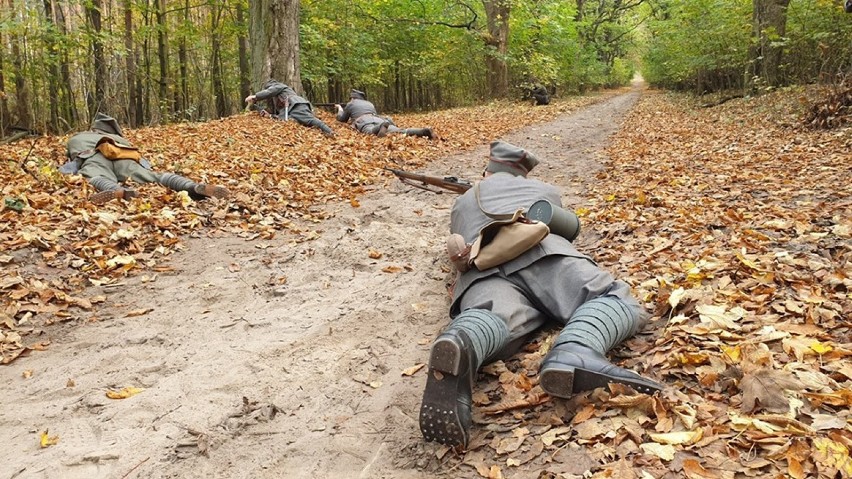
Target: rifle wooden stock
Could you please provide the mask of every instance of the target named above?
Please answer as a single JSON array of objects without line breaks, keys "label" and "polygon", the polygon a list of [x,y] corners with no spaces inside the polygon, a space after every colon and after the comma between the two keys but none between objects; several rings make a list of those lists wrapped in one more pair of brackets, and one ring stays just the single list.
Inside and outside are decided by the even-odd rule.
[{"label": "rifle wooden stock", "polygon": [[418,174],[390,168],[383,168],[389,171],[399,178],[404,183],[428,191],[441,194],[443,191],[430,188],[428,186],[434,186],[460,194],[464,193],[474,185],[472,183],[449,176],[444,178]]}]

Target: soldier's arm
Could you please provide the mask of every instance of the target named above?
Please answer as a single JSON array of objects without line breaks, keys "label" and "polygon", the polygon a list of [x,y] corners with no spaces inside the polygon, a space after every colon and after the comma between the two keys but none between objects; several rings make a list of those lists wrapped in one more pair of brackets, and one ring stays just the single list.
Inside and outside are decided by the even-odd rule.
[{"label": "soldier's arm", "polygon": [[265,100],[274,97],[284,91],[285,87],[282,85],[278,84],[270,87],[266,89],[260,91],[255,94],[255,100]]},{"label": "soldier's arm", "polygon": [[347,107],[338,107],[338,112],[336,116],[337,121],[344,122],[348,122],[351,116],[351,112],[347,103]]}]

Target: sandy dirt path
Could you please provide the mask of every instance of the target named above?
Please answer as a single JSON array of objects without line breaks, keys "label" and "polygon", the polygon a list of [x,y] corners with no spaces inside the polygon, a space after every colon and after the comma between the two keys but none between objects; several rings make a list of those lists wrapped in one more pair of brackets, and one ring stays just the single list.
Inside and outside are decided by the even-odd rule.
[{"label": "sandy dirt path", "polygon": [[[269,242],[245,241],[210,231],[186,241],[184,250],[173,257],[174,273],[128,278],[118,290],[112,289],[94,320],[52,332],[52,347],[0,368],[0,382],[4,384],[0,417],[0,478],[379,478],[467,477],[476,473],[436,459],[437,446],[423,442],[416,421],[425,378],[423,369],[408,377],[401,372],[427,360],[429,344],[447,322],[449,269],[443,248],[454,194],[438,195],[404,186],[391,177],[362,197],[358,208],[346,203],[329,206],[335,216],[319,225],[320,238],[299,244],[285,234]],[[579,112],[514,132],[502,139],[535,151],[544,162],[531,175],[562,187],[565,206],[581,206],[583,183],[601,168],[601,151],[641,92],[635,89],[607,98]],[[487,158],[487,144],[474,150],[432,162],[425,173],[476,179]],[[129,385],[146,390],[125,400],[107,399],[105,390]],[[514,468],[505,477],[537,477],[537,465]],[[45,430],[60,437],[57,445],[40,449],[38,435]],[[592,233],[585,229],[579,241],[580,249]],[[382,254],[372,260],[371,250]]]}]

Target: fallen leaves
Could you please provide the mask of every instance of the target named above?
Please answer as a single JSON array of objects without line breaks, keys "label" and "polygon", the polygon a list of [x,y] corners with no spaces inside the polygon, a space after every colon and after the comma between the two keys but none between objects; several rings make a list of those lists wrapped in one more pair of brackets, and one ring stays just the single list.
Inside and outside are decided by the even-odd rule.
[{"label": "fallen leaves", "polygon": [[404,376],[408,376],[408,377],[412,376],[419,371],[425,367],[425,363],[419,363],[406,369],[402,372],[403,377]]},{"label": "fallen leaves", "polygon": [[742,477],[848,477],[852,474],[850,408],[852,404],[852,368],[848,366],[852,304],[852,250],[849,246],[852,203],[847,190],[852,173],[850,128],[829,132],[813,132],[780,126],[765,116],[768,103],[788,101],[782,93],[695,112],[685,97],[652,93],[641,99],[610,148],[608,169],[583,182],[590,194],[583,204],[572,205],[595,235],[578,238],[578,249],[592,252],[598,263],[632,285],[638,297],[653,305],[655,311],[644,334],[630,340],[611,355],[620,364],[663,381],[669,387],[654,398],[613,387],[577,395],[568,401],[557,400],[505,409],[509,403],[521,404],[532,397],[518,377],[534,378],[550,337],[543,332],[531,346],[507,360],[485,368],[485,378],[474,391],[474,430],[485,429],[484,437],[474,435],[466,458],[485,456],[476,468],[482,478],[493,464],[509,467],[532,456],[541,477],[685,477],[691,479]]},{"label": "fallen leaves", "polygon": [[49,430],[45,430],[40,434],[40,438],[39,443],[41,448],[46,448],[50,446],[58,444],[59,440],[59,435],[55,435],[51,436],[49,434]]},{"label": "fallen leaves", "polygon": [[[65,162],[65,137],[44,137],[35,144],[20,142],[0,146],[0,156],[13,160],[28,157],[35,167],[25,172],[16,160],[0,163],[0,190],[5,200],[0,209],[0,330],[24,337],[32,331],[19,322],[30,311],[30,321],[42,325],[73,314],[68,309],[91,307],[79,293],[87,284],[109,285],[130,274],[172,271],[167,263],[185,235],[205,228],[244,238],[248,241],[266,241],[286,231],[298,242],[314,240],[320,234],[310,227],[330,216],[324,205],[331,202],[345,202],[357,209],[366,186],[385,179],[384,166],[416,169],[432,158],[484,144],[517,127],[552,118],[558,114],[596,100],[592,97],[579,97],[542,107],[496,102],[483,106],[401,116],[396,119],[409,124],[430,125],[440,134],[440,142],[398,134],[380,138],[340,127],[334,140],[293,122],[276,122],[247,113],[200,124],[186,123],[124,131],[159,172],[175,172],[196,181],[224,184],[234,194],[226,201],[194,201],[184,192],[172,192],[158,185],[136,185],[139,197],[129,201],[116,201],[97,207],[86,201],[93,189],[81,176],[61,176],[56,169]],[[0,344],[0,361],[5,364],[20,356],[26,340],[4,338]],[[256,139],[273,137],[283,141],[258,148]],[[387,266],[386,273],[401,273],[406,266]],[[320,117],[334,125],[331,113],[319,111]],[[239,266],[231,265],[228,270],[236,272]]]},{"label": "fallen leaves", "polygon": [[123,388],[119,390],[115,390],[111,389],[105,392],[106,397],[113,399],[126,399],[144,391],[144,389],[130,386]]}]

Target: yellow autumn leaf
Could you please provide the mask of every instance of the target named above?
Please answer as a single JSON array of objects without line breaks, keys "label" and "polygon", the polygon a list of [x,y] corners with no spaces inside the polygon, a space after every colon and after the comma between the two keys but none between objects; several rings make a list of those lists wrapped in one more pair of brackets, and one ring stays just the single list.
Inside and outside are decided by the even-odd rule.
[{"label": "yellow autumn leaf", "polygon": [[742,355],[741,345],[733,346],[733,347],[722,345],[720,347],[724,355],[734,364],[740,363]]},{"label": "yellow autumn leaf", "polygon": [[106,396],[111,399],[125,399],[133,396],[143,391],[143,388],[130,387],[126,387],[118,391],[114,390],[109,390],[106,392]]},{"label": "yellow autumn leaf", "polygon": [[368,254],[369,258],[374,259],[379,259],[381,258],[383,254],[382,253],[371,248],[370,250],[369,248]]},{"label": "yellow autumn leaf", "polygon": [[810,348],[818,354],[822,355],[831,351],[834,349],[831,345],[825,344],[817,341],[810,345]]},{"label": "yellow autumn leaf", "polygon": [[611,195],[607,195],[605,198],[606,201],[611,202],[615,200],[616,199],[616,195],[614,194],[609,194]]},{"label": "yellow autumn leaf", "polygon": [[40,438],[40,447],[45,448],[57,444],[59,440],[59,435],[49,436],[49,432],[50,431],[46,430],[41,433]]},{"label": "yellow autumn leaf", "polygon": [[678,445],[685,444],[689,445],[698,442],[703,436],[703,429],[699,428],[693,431],[687,431],[666,433],[654,434],[649,435],[652,440],[657,443],[663,444]]},{"label": "yellow autumn leaf", "polygon": [[350,199],[350,205],[354,208],[358,208],[361,206],[359,201],[355,198],[354,197]]},{"label": "yellow autumn leaf", "polygon": [[180,201],[182,207],[185,208],[193,203],[193,202],[192,198],[188,195],[188,193],[184,191],[181,191],[177,193],[178,198]]},{"label": "yellow autumn leaf", "polygon": [[843,444],[827,438],[816,437],[813,440],[814,451],[813,458],[816,462],[823,464],[829,467],[838,469],[841,473],[842,477],[847,477],[852,476],[852,458],[850,458],[848,448]]},{"label": "yellow autumn leaf", "polygon": [[590,211],[588,208],[580,207],[575,210],[575,214],[576,213],[578,217],[584,217],[588,215]]},{"label": "yellow autumn leaf", "polygon": [[402,373],[403,376],[412,376],[418,371],[424,367],[426,365],[423,363],[419,363],[404,370]]},{"label": "yellow autumn leaf", "polygon": [[755,270],[759,270],[760,269],[758,265],[753,261],[745,257],[745,256],[742,252],[738,252],[737,251],[736,256],[740,261],[742,263],[746,266],[750,268]]}]

